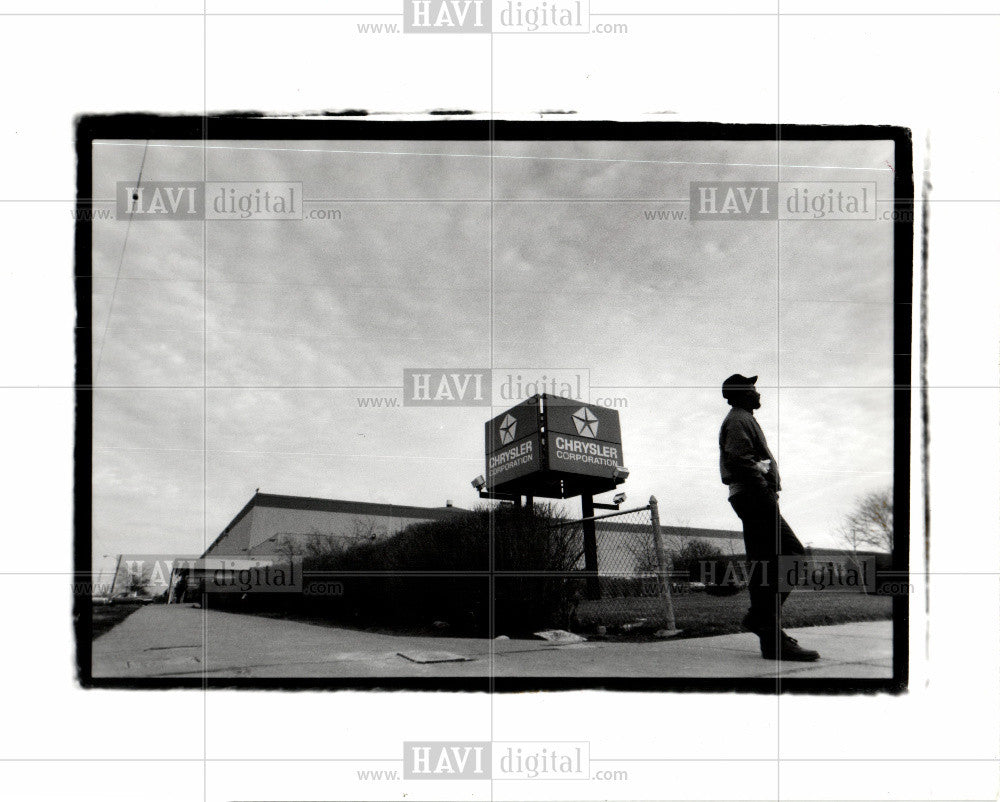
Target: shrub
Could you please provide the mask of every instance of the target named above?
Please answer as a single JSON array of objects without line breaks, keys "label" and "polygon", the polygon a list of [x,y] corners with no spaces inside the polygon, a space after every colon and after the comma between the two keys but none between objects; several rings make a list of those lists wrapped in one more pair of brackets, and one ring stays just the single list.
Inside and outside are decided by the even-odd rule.
[{"label": "shrub", "polygon": [[[446,622],[440,634],[487,636],[493,634],[521,635],[551,626],[566,628],[582,586],[580,580],[551,573],[573,571],[583,550],[580,525],[555,526],[565,520],[549,505],[541,504],[528,511],[505,506],[456,512],[443,520],[413,524],[392,537],[305,554],[302,567],[308,585],[310,576],[321,572],[324,581],[342,583],[343,595],[273,594],[222,595],[210,605],[261,612],[279,612],[315,620],[374,627],[433,630],[436,622]],[[493,628],[490,621],[491,569],[493,581]]]},{"label": "shrub", "polygon": [[679,573],[686,573],[690,581],[702,581],[703,564],[718,564],[724,557],[723,551],[716,546],[701,539],[690,539],[673,555],[674,570]]}]

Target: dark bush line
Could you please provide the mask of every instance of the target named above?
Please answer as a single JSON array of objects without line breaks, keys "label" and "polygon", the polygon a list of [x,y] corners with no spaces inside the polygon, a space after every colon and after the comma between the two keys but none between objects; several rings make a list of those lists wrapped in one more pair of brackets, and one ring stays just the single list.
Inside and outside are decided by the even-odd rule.
[{"label": "dark bush line", "polygon": [[[503,634],[513,637],[549,627],[570,628],[572,612],[583,591],[583,582],[574,578],[493,575],[492,588],[488,571],[566,572],[574,569],[582,552],[582,535],[578,525],[554,526],[565,520],[548,505],[536,505],[533,511],[501,507],[458,512],[444,520],[414,524],[390,538],[303,555],[302,569],[307,591],[302,594],[260,593],[210,593],[206,604],[215,609],[285,615],[339,624],[481,637]],[[322,583],[340,582],[343,595],[310,595],[310,577],[322,572]],[[361,576],[350,572],[392,572],[390,576]],[[418,576],[412,572],[444,572],[446,576]]]}]

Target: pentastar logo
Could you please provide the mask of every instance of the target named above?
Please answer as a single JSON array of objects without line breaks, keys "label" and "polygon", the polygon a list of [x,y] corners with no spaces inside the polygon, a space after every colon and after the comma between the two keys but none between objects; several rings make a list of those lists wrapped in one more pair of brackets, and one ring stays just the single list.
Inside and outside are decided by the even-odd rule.
[{"label": "pentastar logo", "polygon": [[505,445],[513,442],[516,434],[517,421],[512,415],[507,414],[501,422],[499,426],[501,443]]},{"label": "pentastar logo", "polygon": [[585,437],[596,438],[599,423],[596,417],[590,410],[585,407],[581,407],[572,417],[576,430],[578,434]]}]

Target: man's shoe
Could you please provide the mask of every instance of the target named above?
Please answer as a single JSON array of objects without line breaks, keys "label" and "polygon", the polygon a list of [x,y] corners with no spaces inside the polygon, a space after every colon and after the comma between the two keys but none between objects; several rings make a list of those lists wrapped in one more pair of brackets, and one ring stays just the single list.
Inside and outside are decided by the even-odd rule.
[{"label": "man's shoe", "polygon": [[761,652],[762,658],[767,659],[787,661],[810,662],[818,660],[820,656],[817,651],[802,648],[794,641],[787,636],[781,640],[777,648],[771,644],[761,643]]}]

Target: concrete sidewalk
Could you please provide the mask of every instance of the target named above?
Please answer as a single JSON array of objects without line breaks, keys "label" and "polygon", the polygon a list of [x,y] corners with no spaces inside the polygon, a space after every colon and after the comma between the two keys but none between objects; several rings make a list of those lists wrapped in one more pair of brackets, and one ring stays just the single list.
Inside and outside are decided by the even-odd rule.
[{"label": "concrete sidewalk", "polygon": [[[155,605],[140,609],[93,643],[93,677],[98,678],[172,677],[273,678],[473,677],[478,676],[518,677],[747,678],[780,676],[826,678],[892,678],[892,636],[890,620],[788,630],[804,647],[817,649],[823,655],[817,663],[778,663],[760,658],[756,637],[748,633],[652,643],[591,642],[557,646],[542,640],[503,640],[385,635],[276,619],[203,610],[186,605]],[[440,652],[470,659],[462,662],[416,663],[399,656],[400,652]]]}]

